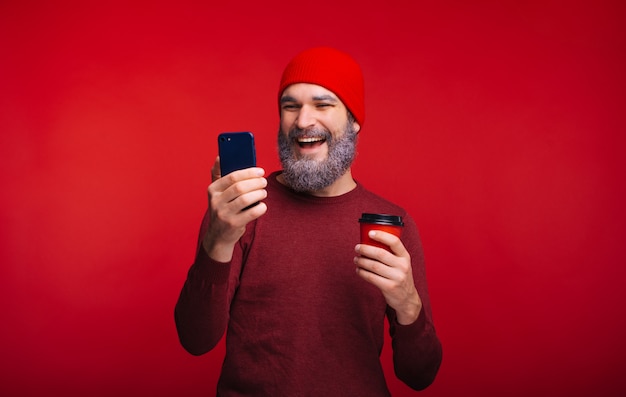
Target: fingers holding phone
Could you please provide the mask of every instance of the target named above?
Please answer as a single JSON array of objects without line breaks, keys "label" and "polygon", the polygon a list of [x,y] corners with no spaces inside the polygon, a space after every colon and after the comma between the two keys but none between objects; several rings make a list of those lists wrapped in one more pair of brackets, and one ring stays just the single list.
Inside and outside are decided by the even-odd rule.
[{"label": "fingers holding phone", "polygon": [[261,168],[256,167],[256,159],[253,136],[249,133],[223,133],[218,136],[219,155],[216,159],[211,171],[213,181],[208,189],[210,214],[211,218],[208,232],[204,240],[204,247],[213,259],[225,261],[231,256],[234,245],[244,233],[247,224],[263,215],[267,210],[267,206],[261,202],[267,195],[266,189],[267,181],[264,177],[265,171]]},{"label": "fingers holding phone", "polygon": [[265,188],[267,185],[267,181],[264,177],[265,172],[262,168],[253,167],[235,171],[218,179],[209,186],[209,196],[211,209],[226,209],[228,213],[236,214],[247,210],[259,204],[267,195]]},{"label": "fingers holding phone", "polygon": [[[214,181],[218,178],[223,176],[227,176],[234,172],[251,168],[256,167],[256,153],[254,139],[254,135],[250,132],[223,132],[218,135],[218,146],[219,154],[218,159],[212,170],[212,177]],[[248,191],[246,186],[240,187],[234,191],[236,195],[233,200],[238,198]],[[258,201],[254,201],[242,207],[242,212],[260,203]],[[246,178],[246,176],[240,176],[239,173],[234,178]],[[231,184],[237,183],[239,179],[231,180]],[[219,160],[219,171],[217,170],[218,165]]]}]

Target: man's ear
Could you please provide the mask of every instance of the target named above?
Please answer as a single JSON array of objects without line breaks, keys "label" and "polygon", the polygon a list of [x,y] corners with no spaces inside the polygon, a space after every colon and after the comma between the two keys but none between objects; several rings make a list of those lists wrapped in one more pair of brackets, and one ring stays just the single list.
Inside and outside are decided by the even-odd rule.
[{"label": "man's ear", "polygon": [[353,125],[354,130],[357,134],[360,131],[361,127],[359,123],[355,121],[354,120]]}]

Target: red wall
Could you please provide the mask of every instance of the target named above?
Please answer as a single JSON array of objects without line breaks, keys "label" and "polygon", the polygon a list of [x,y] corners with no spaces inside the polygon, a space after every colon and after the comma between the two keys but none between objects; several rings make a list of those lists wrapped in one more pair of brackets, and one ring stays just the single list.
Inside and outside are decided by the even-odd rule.
[{"label": "red wall", "polygon": [[[623,373],[626,363],[624,302],[626,212],[625,208],[625,8],[620,1],[409,1],[342,4],[334,0],[309,3],[241,1],[216,6],[184,1],[139,6],[25,1],[0,2],[0,296],[2,304],[0,335],[0,395],[31,396],[52,392],[65,396],[207,396],[213,393],[223,347],[200,358],[187,355],[177,341],[172,311],[194,253],[196,235],[205,206],[217,132],[249,129],[257,134],[260,165],[270,170],[278,168],[274,146],[277,124],[276,89],[282,68],[295,53],[314,44],[334,45],[351,53],[363,66],[367,84],[367,114],[354,173],[361,182],[410,210],[421,227],[435,320],[445,351],[440,375],[423,396],[611,396],[626,392]],[[392,378],[388,381],[396,396],[412,395],[407,388]],[[382,359],[390,373],[388,349]]]}]

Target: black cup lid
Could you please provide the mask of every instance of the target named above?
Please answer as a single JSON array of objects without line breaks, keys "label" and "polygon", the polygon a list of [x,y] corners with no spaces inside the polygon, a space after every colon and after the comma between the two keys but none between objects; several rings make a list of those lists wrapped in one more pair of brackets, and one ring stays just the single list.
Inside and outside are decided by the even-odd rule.
[{"label": "black cup lid", "polygon": [[404,226],[401,216],[385,214],[362,213],[362,215],[358,222],[363,223],[367,223],[387,225],[398,226]]}]

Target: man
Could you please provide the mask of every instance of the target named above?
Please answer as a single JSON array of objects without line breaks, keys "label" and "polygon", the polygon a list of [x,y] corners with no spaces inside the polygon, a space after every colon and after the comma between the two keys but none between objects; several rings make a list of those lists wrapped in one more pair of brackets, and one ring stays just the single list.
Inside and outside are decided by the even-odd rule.
[{"label": "man", "polygon": [[[415,222],[403,209],[368,191],[352,177],[350,167],[355,156],[357,137],[364,120],[363,78],[359,65],[347,54],[331,48],[319,47],[300,52],[286,67],[279,86],[280,127],[278,137],[279,153],[283,169],[264,178],[264,169],[251,168],[234,172],[221,178],[217,158],[213,168],[213,182],[208,188],[209,208],[202,222],[196,258],[189,272],[175,309],[175,319],[181,343],[192,354],[199,355],[211,350],[226,332],[226,353],[218,386],[218,396],[389,396],[380,360],[386,315],[390,325],[395,373],[405,383],[418,391],[432,384],[440,365],[442,352],[432,321],[420,240]],[[359,243],[358,217],[367,212],[402,215],[405,225],[401,239],[385,232],[370,234],[371,238],[388,246],[390,250]],[[258,201],[259,205],[241,210]]]}]

